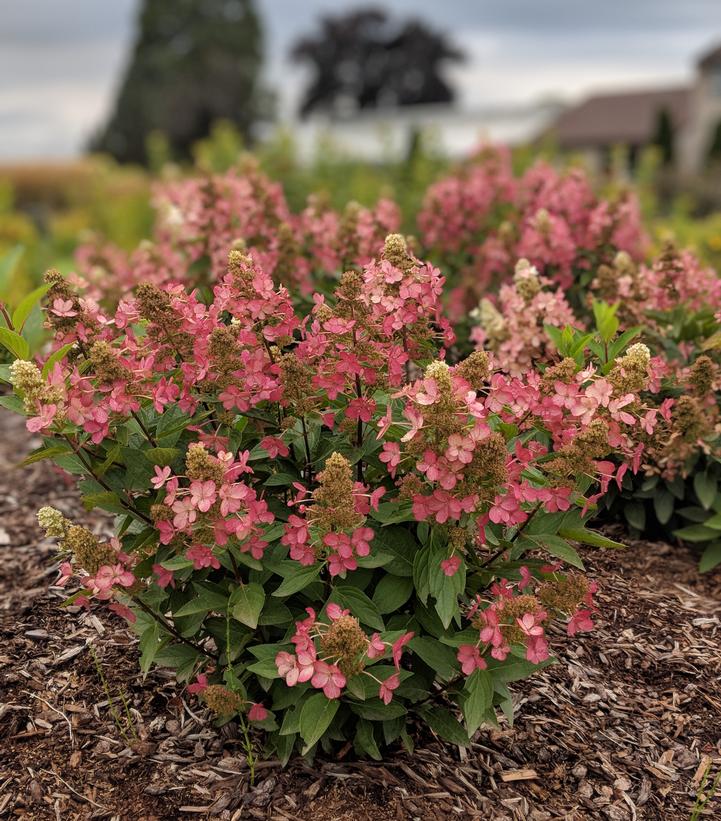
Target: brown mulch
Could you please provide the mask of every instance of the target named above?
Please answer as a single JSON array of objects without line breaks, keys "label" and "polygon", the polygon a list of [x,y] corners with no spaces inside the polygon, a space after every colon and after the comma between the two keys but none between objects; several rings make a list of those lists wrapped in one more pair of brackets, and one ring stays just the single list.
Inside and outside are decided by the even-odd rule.
[{"label": "brown mulch", "polygon": [[[233,724],[216,730],[206,715],[163,671],[140,676],[134,640],[122,621],[98,608],[89,613],[58,606],[64,594],[48,587],[54,577],[52,545],[42,540],[33,515],[40,505],[51,504],[101,530],[108,523],[83,511],[71,486],[43,462],[18,471],[11,468],[32,446],[21,422],[0,409],[0,817],[34,819],[279,819],[325,821],[420,819],[682,819],[688,819],[703,771],[718,772],[721,762],[721,574],[698,576],[693,556],[681,548],[640,542],[620,553],[592,553],[592,569],[601,586],[602,621],[595,632],[558,643],[565,648],[560,663],[516,687],[516,726],[482,730],[466,751],[423,737],[413,757],[395,750],[383,764],[355,760],[295,761],[283,770],[273,760],[258,763],[254,787]],[[721,796],[710,801],[703,818],[721,818]]]}]

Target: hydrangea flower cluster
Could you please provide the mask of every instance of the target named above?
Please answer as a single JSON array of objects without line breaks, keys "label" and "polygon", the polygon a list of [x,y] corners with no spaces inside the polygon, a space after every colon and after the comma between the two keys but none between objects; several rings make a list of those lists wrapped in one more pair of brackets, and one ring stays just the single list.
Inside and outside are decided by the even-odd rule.
[{"label": "hydrangea flower cluster", "polygon": [[617,251],[625,251],[634,261],[642,258],[647,241],[641,225],[638,203],[631,193],[623,192],[613,200],[600,199],[593,191],[586,175],[576,168],[562,174],[546,163],[538,162],[519,177],[514,176],[509,151],[484,146],[453,173],[430,187],[418,216],[418,227],[427,247],[453,272],[452,317],[457,318],[476,305],[493,283],[503,282],[511,277],[517,260],[526,258],[546,278],[567,289],[584,276],[592,275],[600,263],[608,262]]},{"label": "hydrangea flower cluster", "polygon": [[76,255],[79,271],[84,281],[92,285],[91,294],[100,301],[116,301],[139,283],[161,284],[182,281],[197,285],[212,285],[224,278],[229,250],[235,249],[248,253],[265,274],[288,286],[300,297],[312,294],[314,279],[351,267],[361,267],[372,260],[387,233],[397,230],[400,222],[399,208],[391,201],[383,198],[372,210],[350,202],[341,214],[332,210],[317,196],[311,197],[305,209],[298,214],[292,212],[287,203],[281,185],[268,179],[249,157],[239,169],[205,178],[194,177],[160,183],[155,186],[153,201],[158,216],[152,242],[145,242],[129,256],[116,247],[96,239],[80,247]]},{"label": "hydrangea flower cluster", "polygon": [[523,374],[536,363],[553,361],[556,349],[545,329],[547,325],[558,329],[575,324],[576,318],[561,288],[551,286],[550,280],[539,276],[537,269],[524,259],[517,263],[513,281],[500,286],[497,308],[488,298],[484,298],[471,314],[471,318],[479,323],[471,331],[470,338],[477,348],[493,351],[497,358],[512,375]]}]

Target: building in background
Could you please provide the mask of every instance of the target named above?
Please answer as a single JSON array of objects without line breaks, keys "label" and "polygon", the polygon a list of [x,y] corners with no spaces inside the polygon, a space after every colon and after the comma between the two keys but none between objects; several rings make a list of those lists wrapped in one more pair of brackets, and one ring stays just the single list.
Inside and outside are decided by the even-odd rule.
[{"label": "building in background", "polygon": [[697,63],[695,79],[691,86],[597,95],[561,112],[547,131],[555,140],[560,149],[584,154],[590,165],[599,169],[608,166],[612,151],[620,146],[626,148],[631,166],[642,148],[655,144],[661,148],[666,164],[684,173],[700,173],[710,159],[720,159],[714,155],[721,152],[721,45],[703,55]]}]

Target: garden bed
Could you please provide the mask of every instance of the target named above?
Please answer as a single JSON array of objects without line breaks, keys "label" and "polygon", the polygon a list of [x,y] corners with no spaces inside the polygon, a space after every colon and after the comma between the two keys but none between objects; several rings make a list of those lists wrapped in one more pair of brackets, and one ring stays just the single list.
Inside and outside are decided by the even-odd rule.
[{"label": "garden bed", "polygon": [[[293,762],[284,770],[273,761],[259,762],[253,788],[233,724],[216,731],[204,710],[160,672],[151,672],[144,681],[138,670],[135,641],[121,620],[96,607],[90,613],[59,609],[64,593],[47,588],[54,578],[51,543],[43,541],[34,516],[37,507],[47,503],[98,528],[103,522],[84,513],[72,488],[44,462],[14,471],[11,467],[32,448],[21,419],[0,414],[0,738],[0,817],[67,819],[107,818],[160,819],[195,818],[351,819],[462,818],[517,819],[688,819],[703,771],[721,766],[721,697],[717,688],[721,671],[721,576],[697,574],[695,557],[679,547],[635,542],[624,552],[593,554],[589,564],[600,585],[601,618],[595,632],[571,639],[559,663],[513,689],[519,709],[515,726],[481,731],[465,751],[422,737],[413,756],[396,751],[384,764],[353,760],[351,749],[334,761]],[[719,797],[706,814],[721,813]],[[112,696],[117,718],[112,717],[107,694]],[[127,702],[131,718],[126,717],[120,694]]]}]

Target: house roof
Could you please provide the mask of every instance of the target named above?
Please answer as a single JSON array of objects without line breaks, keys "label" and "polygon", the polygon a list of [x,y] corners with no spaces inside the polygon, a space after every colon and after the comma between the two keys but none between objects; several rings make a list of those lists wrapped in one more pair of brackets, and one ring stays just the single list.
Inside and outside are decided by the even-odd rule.
[{"label": "house roof", "polygon": [[718,45],[701,55],[697,62],[698,69],[704,70],[713,66],[721,65],[721,45]]},{"label": "house roof", "polygon": [[676,129],[686,121],[691,91],[687,88],[674,88],[593,96],[581,103],[562,112],[550,128],[561,148],[578,148],[603,145],[624,144],[643,144],[652,139],[657,127],[659,113],[665,109],[669,113],[673,125]]}]

